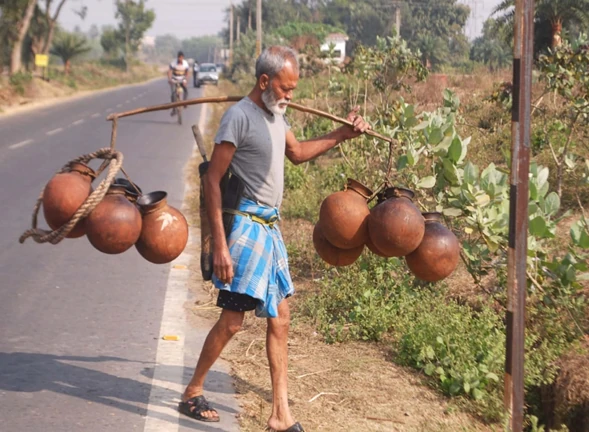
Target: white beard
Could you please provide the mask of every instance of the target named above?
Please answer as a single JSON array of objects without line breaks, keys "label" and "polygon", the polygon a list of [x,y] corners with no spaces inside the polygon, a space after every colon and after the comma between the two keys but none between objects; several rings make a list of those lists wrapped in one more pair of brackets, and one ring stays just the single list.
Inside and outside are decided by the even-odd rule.
[{"label": "white beard", "polygon": [[[276,115],[285,115],[288,103],[288,100],[284,99],[277,100],[271,88],[267,88],[262,94],[262,100],[269,111]],[[281,105],[285,105],[282,108]]]}]

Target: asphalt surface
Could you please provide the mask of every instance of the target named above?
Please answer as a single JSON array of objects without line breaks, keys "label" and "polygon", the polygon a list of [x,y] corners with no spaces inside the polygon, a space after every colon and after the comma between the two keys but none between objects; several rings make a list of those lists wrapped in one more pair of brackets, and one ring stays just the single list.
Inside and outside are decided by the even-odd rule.
[{"label": "asphalt surface", "polygon": [[[0,431],[32,432],[75,431],[144,431],[150,397],[161,383],[153,378],[171,265],[155,265],[143,260],[134,248],[120,255],[110,256],[96,251],[85,238],[64,241],[58,245],[37,244],[29,238],[22,246],[17,239],[29,226],[32,208],[43,186],[59,168],[71,159],[110,145],[110,122],[104,121],[108,113],[163,103],[169,101],[169,89],[164,79],[140,85],[125,87],[10,116],[0,116],[0,279]],[[184,192],[184,168],[193,151],[191,125],[199,122],[200,107],[191,107],[184,111],[184,126],[179,126],[168,112],[149,113],[120,120],[117,147],[124,155],[124,166],[129,175],[145,191],[167,190],[169,204],[181,209]],[[213,371],[211,389],[231,401],[219,407],[225,423],[208,425],[178,418],[173,400],[150,399],[158,406],[159,430],[235,431],[235,411],[226,369]],[[182,369],[180,375],[185,382],[189,378],[207,328],[187,330],[185,365],[169,366]],[[174,397],[179,398],[180,383],[175,383]],[[202,90],[191,89],[190,97],[197,97]]]}]

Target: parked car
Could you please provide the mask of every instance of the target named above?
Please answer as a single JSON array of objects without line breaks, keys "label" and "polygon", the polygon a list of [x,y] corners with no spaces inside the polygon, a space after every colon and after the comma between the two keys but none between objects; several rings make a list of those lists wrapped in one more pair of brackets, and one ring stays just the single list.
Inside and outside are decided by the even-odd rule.
[{"label": "parked car", "polygon": [[218,85],[219,78],[219,74],[216,65],[211,63],[202,63],[199,67],[196,78],[195,86],[199,87],[204,84],[208,83]]}]

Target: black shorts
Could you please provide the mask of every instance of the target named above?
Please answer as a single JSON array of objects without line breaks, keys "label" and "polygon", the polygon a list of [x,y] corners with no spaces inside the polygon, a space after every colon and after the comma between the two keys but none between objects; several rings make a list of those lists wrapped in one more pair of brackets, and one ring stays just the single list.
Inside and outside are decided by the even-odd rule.
[{"label": "black shorts", "polygon": [[224,290],[219,290],[217,302],[217,306],[221,308],[238,312],[242,312],[255,310],[260,301],[246,294],[235,293],[230,291]]}]

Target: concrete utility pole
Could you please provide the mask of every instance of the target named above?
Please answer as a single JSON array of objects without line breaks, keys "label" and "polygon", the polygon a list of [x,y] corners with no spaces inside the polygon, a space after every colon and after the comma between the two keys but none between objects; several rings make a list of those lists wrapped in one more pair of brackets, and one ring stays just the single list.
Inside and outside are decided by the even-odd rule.
[{"label": "concrete utility pole", "polygon": [[250,0],[248,6],[248,30],[252,31],[252,0]]},{"label": "concrete utility pole", "polygon": [[257,0],[256,15],[256,30],[257,34],[256,43],[256,58],[261,54],[262,40],[262,0]]},{"label": "concrete utility pole", "polygon": [[229,25],[229,65],[231,66],[233,54],[233,49],[234,27],[234,7],[232,3],[231,4],[230,8]]},{"label": "concrete utility pole", "polygon": [[241,16],[242,15],[238,15],[237,17],[236,36],[236,40],[239,45],[240,40],[241,28],[240,20]]},{"label": "concrete utility pole", "polygon": [[395,15],[396,35],[399,36],[400,36],[401,23],[401,8],[400,4],[397,4],[396,6]]}]

